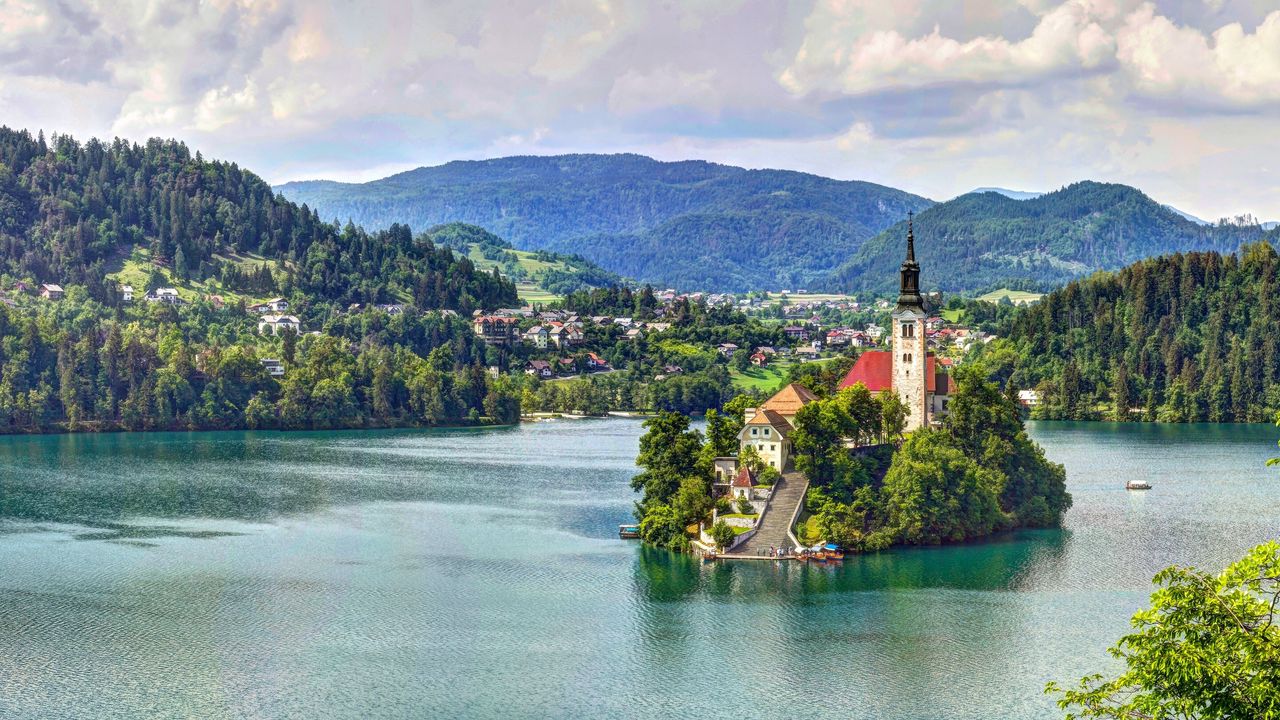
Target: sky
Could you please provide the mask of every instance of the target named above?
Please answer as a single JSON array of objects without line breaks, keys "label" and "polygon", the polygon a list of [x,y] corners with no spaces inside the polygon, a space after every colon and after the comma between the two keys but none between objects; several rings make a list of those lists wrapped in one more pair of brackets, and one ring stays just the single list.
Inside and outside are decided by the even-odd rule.
[{"label": "sky", "polygon": [[1130,183],[1159,200],[1209,220],[1248,212],[1264,220],[1280,219],[1280,0],[541,0],[394,2],[366,0],[85,0],[0,0],[0,123],[79,137],[176,137],[209,157],[237,161],[272,182],[322,178],[362,182],[421,165],[518,154],[636,152],[667,160],[698,158],[750,167],[776,167],[881,183],[942,200],[983,185],[1044,192],[1083,179]]}]

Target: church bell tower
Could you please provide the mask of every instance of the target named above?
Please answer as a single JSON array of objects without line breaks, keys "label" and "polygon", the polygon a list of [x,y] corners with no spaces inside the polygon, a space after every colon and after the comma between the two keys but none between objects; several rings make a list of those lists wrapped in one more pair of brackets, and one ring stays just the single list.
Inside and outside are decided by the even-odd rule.
[{"label": "church bell tower", "polygon": [[927,341],[925,329],[926,314],[919,284],[920,265],[915,258],[914,247],[913,214],[909,212],[906,257],[900,268],[900,293],[896,307],[892,314],[892,377],[893,388],[907,407],[906,430],[911,431],[929,424],[927,385]]}]

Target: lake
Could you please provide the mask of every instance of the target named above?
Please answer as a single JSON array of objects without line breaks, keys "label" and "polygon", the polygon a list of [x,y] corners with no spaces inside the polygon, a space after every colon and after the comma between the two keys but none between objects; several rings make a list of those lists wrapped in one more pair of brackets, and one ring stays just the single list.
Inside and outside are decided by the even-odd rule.
[{"label": "lake", "polygon": [[[1172,426],[1040,423],[1031,430],[1053,460],[1065,463],[1075,503],[1063,530],[1022,532],[971,546],[895,551],[847,560],[837,567],[760,562],[706,564],[616,539],[617,524],[629,521],[639,421],[612,419],[540,423],[492,430],[78,435],[0,438],[0,718],[645,717],[1028,718],[1058,718],[1043,684],[1114,667],[1104,652],[1146,602],[1153,573],[1170,563],[1219,568],[1280,528],[1280,471],[1263,467],[1280,431],[1270,426]],[[1127,477],[1148,478],[1155,488],[1144,494],[1122,490]]]}]

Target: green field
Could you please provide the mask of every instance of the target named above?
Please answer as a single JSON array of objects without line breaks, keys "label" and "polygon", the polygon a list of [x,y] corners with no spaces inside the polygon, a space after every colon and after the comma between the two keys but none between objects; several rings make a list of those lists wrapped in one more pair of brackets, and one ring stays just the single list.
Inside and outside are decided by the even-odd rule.
[{"label": "green field", "polygon": [[[118,261],[118,267],[106,276],[122,285],[131,285],[140,296],[144,292],[152,269],[158,269],[165,277],[169,285],[177,289],[181,298],[188,302],[198,300],[208,294],[221,295],[227,304],[243,298],[249,304],[269,299],[269,296],[251,296],[224,288],[219,280],[211,280],[178,282],[169,268],[152,264],[149,249],[134,246],[131,253]],[[265,263],[277,271],[278,263],[250,254],[240,255],[214,255],[217,261],[237,264],[246,269],[255,269]]]},{"label": "green field", "polygon": [[[567,270],[565,263],[541,261],[534,252],[511,249],[506,251],[515,255],[519,266],[525,271],[527,277],[535,279],[547,270]],[[561,297],[547,291],[534,282],[517,282],[518,295],[522,302],[530,304],[535,303],[547,304],[560,301]],[[495,267],[500,267],[499,262],[483,257],[477,244],[471,244],[468,256],[478,268],[490,271]]]},{"label": "green field", "polygon": [[[730,378],[735,389],[766,392],[777,390],[784,383],[790,369],[797,361],[790,359],[777,359],[762,368],[753,366],[743,373],[735,369],[730,369]],[[829,357],[806,362],[823,363],[833,361],[836,357]]]},{"label": "green field", "polygon": [[956,309],[954,310],[943,310],[940,314],[948,323],[962,323],[965,313],[963,309]]},{"label": "green field", "polygon": [[1043,293],[1037,293],[1025,291],[1017,291],[1003,288],[980,296],[976,299],[983,301],[994,303],[998,303],[1003,299],[1007,297],[1010,301],[1016,305],[1021,304],[1030,304],[1038,301],[1043,297]]}]

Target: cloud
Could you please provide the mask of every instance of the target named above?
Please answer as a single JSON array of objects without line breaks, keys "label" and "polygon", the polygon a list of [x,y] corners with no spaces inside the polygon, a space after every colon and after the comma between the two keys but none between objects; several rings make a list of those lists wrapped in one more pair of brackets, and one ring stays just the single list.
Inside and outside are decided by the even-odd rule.
[{"label": "cloud", "polygon": [[1250,34],[1238,23],[1227,24],[1208,36],[1194,28],[1178,26],[1166,17],[1157,14],[1156,7],[1148,2],[1128,17],[1117,35],[1117,56],[1138,92],[1149,96],[1250,107],[1280,102],[1280,10],[1273,12]]},{"label": "cloud", "polygon": [[[84,134],[181,137],[210,157],[233,159],[275,180],[325,176],[366,179],[381,169],[503,154],[636,151],[672,159],[702,157],[752,166],[785,167],[892,184],[936,197],[993,184],[1046,188],[1087,177],[1133,182],[1194,213],[1211,216],[1245,210],[1277,218],[1274,117],[1280,110],[1280,13],[1259,2],[1104,0],[894,0],[792,0],[783,4],[745,0],[503,0],[408,0],[355,3],[337,0],[0,0],[0,99],[5,123]],[[1216,209],[1216,202],[1250,204]]]}]

